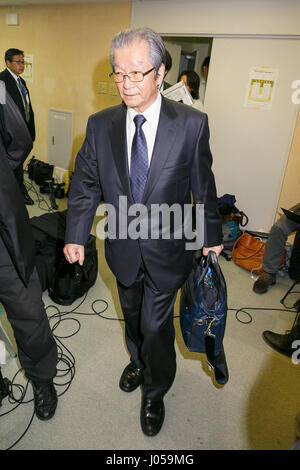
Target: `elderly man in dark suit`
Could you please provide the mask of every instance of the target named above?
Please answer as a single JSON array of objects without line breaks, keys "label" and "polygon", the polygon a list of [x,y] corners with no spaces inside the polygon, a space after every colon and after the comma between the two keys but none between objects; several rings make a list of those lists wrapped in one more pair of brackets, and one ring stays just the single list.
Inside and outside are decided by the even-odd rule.
[{"label": "elderly man in dark suit", "polygon": [[[5,54],[6,69],[0,73],[0,80],[4,82],[6,86],[6,90],[14,101],[20,112],[28,128],[33,143],[35,139],[35,130],[34,113],[32,107],[28,88],[27,88],[25,80],[20,76],[24,71],[24,52],[18,49],[11,48],[6,51]],[[30,197],[24,184],[23,163],[14,169],[15,175],[23,194],[25,204],[33,206],[34,202]]]},{"label": "elderly man in dark suit", "polygon": [[[117,280],[118,290],[126,327],[126,341],[130,356],[130,363],[123,371],[119,385],[124,392],[131,392],[142,384],[142,399],[140,419],[143,432],[148,436],[154,436],[159,432],[164,420],[164,396],[170,388],[175,377],[176,363],[174,340],[173,309],[177,292],[191,272],[194,252],[186,249],[186,237],[178,237],[177,229],[171,221],[168,229],[159,221],[157,235],[148,237],[142,225],[149,227],[153,215],[152,210],[159,205],[170,207],[175,203],[179,209],[191,204],[191,191],[195,204],[204,205],[204,244],[203,253],[207,254],[210,249],[219,254],[222,249],[221,221],[218,214],[215,184],[211,169],[212,159],[209,147],[209,134],[207,116],[187,106],[163,98],[159,92],[165,69],[165,48],[161,36],[146,28],[121,32],[112,40],[111,51],[112,77],[124,102],[120,105],[104,110],[90,117],[87,125],[86,138],[76,160],[76,166],[69,199],[65,253],[67,261],[83,263],[84,255],[84,245],[88,237],[98,204],[102,200],[116,212],[116,236],[111,231],[106,239],[106,259]],[[144,219],[140,221],[142,236],[137,236],[131,230],[135,222],[133,214],[138,210],[143,213]],[[169,236],[164,236],[169,230]]]},{"label": "elderly man in dark suit", "polygon": [[54,415],[57,404],[57,395],[53,383],[53,379],[56,375],[57,351],[56,343],[53,337],[42,299],[41,286],[35,266],[35,247],[29,218],[20,189],[14,176],[13,169],[23,162],[32,148],[32,140],[19,110],[8,93],[5,95],[3,82],[0,82],[1,98],[6,98],[0,101],[0,301],[5,309],[7,317],[13,329],[18,349],[18,356],[27,378],[31,380],[34,393],[35,413],[40,420],[48,420]]}]

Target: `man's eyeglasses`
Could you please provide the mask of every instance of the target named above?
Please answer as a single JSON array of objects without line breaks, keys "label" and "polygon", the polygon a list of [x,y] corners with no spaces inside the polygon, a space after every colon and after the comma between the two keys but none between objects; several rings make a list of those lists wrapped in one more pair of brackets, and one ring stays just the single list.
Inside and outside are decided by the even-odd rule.
[{"label": "man's eyeglasses", "polygon": [[154,70],[154,66],[152,68],[144,73],[139,71],[137,71],[129,72],[128,74],[124,74],[120,72],[111,72],[109,75],[110,79],[111,77],[115,83],[120,83],[124,81],[125,77],[128,77],[131,82],[140,82],[144,80],[144,77]]},{"label": "man's eyeglasses", "polygon": [[20,63],[24,65],[25,63],[25,61],[23,60],[13,60],[10,62],[14,62],[20,64]]}]

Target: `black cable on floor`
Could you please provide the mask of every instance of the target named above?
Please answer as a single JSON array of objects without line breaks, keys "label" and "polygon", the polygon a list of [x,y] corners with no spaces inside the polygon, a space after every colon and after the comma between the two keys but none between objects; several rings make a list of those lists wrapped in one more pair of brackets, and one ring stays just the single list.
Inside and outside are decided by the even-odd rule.
[{"label": "black cable on floor", "polygon": [[[47,212],[57,212],[51,207],[50,198],[49,201],[38,192],[33,182],[30,182],[27,180],[23,182],[28,192],[32,192],[33,194],[33,198],[35,198],[35,202],[37,202],[40,209]],[[46,206],[46,208],[42,206],[43,202]]]},{"label": "black cable on floor", "polygon": [[[78,305],[69,311],[61,311],[57,305],[49,305],[45,308],[47,313],[52,308],[56,312],[52,314],[47,314],[53,335],[57,345],[58,355],[56,380],[54,380],[55,387],[65,387],[65,389],[56,395],[60,397],[65,394],[70,387],[75,375],[75,358],[69,348],[64,344],[63,340],[74,336],[81,330],[81,323],[74,315],[91,316],[100,316],[108,307],[108,303],[103,299],[98,299],[93,302],[92,307],[93,313],[89,312],[77,312],[78,308],[83,304],[87,296],[87,292]],[[8,397],[9,403],[17,405],[5,413],[0,414],[0,418],[6,416],[17,408],[22,404],[26,404],[34,401],[34,399],[25,400],[29,384],[28,380],[25,386],[15,383],[16,377],[23,369],[19,369],[9,384]],[[58,329],[61,324],[67,321],[75,323],[75,329],[72,333],[65,335],[59,334]],[[33,413],[26,428],[20,437],[11,445],[6,450],[11,450],[26,434],[33,420],[35,413],[33,409]],[[95,311],[94,304],[101,301],[104,305],[100,312]],[[18,390],[22,396],[16,397],[14,390]],[[69,316],[71,313],[73,316]]]},{"label": "black cable on floor", "polygon": [[[62,384],[54,381],[55,387],[67,387],[60,393],[58,393],[58,398],[66,393],[75,377],[75,358],[70,349],[66,347],[62,340],[71,338],[77,334],[81,328],[81,323],[77,318],[69,317],[70,314],[82,316],[97,316],[103,319],[121,322],[125,319],[108,317],[102,314],[108,309],[108,303],[103,299],[97,299],[92,302],[91,307],[93,313],[89,312],[77,312],[78,308],[85,302],[87,296],[87,292],[78,305],[69,311],[61,311],[57,305],[47,305],[46,312],[53,308],[56,311],[53,315],[48,314],[49,323],[53,322],[51,329],[57,344],[58,352],[57,373],[56,378],[65,380]],[[33,402],[33,398],[25,402],[25,398],[28,388],[29,383],[28,380],[25,387],[19,384],[14,383],[16,377],[23,369],[19,369],[12,380],[9,387],[9,403],[18,403],[14,408],[0,415],[0,417],[6,416],[22,404]],[[300,312],[297,310],[293,310],[299,302],[298,300],[292,307],[285,307],[285,309],[248,307],[243,307],[238,309],[228,308],[228,311],[235,311],[235,317],[240,323],[247,324],[252,323],[252,317],[248,310],[255,311],[281,311],[286,312],[287,310]],[[73,333],[66,335],[59,335],[56,331],[61,324],[67,321],[75,322],[76,328]],[[34,411],[25,430],[19,438],[9,447],[4,450],[10,450],[23,438],[32,424],[35,413]],[[21,398],[16,398],[13,392],[13,388],[17,389],[21,394]],[[104,304],[101,310],[97,311],[95,305],[100,302]],[[248,319],[244,321],[239,317],[240,313],[245,314]],[[297,293],[294,290],[288,295]],[[174,316],[174,318],[179,318],[179,316]]]}]

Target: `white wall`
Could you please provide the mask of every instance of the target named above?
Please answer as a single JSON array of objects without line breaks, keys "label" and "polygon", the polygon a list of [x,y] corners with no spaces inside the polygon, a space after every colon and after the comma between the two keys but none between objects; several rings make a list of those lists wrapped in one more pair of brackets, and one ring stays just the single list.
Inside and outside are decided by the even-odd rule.
[{"label": "white wall", "polygon": [[211,35],[227,34],[300,35],[300,0],[295,0],[177,0],[143,0],[132,2],[132,27],[146,25],[161,33],[174,35],[183,34],[193,35],[198,34],[202,35],[206,34]]},{"label": "white wall", "polygon": [[[290,150],[299,106],[291,103],[291,82],[300,78],[300,0],[202,0],[194,1],[162,0],[143,0],[132,4],[132,26],[149,26],[163,35],[174,36],[214,36],[211,58],[211,64],[205,101],[205,108],[209,117],[211,132],[211,144],[214,160],[214,168],[219,196],[225,193],[235,194],[237,198],[237,206],[249,215],[249,223],[247,228],[269,230],[275,219],[282,184]],[[243,107],[250,66],[261,65],[279,69],[279,77],[274,97],[272,109],[267,111],[248,109]],[[291,36],[296,38],[291,40],[282,38]]]},{"label": "white wall", "polygon": [[[219,197],[227,193],[236,195],[238,208],[246,213],[249,218],[248,229],[268,231],[272,225],[276,215],[276,211],[297,117],[298,107],[293,104],[291,98],[292,93],[291,84],[300,69],[300,41],[293,39],[266,39],[216,38],[213,43],[208,82],[205,99],[205,109],[208,114],[211,134],[210,142],[214,161],[213,165]],[[266,66],[279,70],[271,109],[252,109],[244,106],[250,70],[251,66]]]}]

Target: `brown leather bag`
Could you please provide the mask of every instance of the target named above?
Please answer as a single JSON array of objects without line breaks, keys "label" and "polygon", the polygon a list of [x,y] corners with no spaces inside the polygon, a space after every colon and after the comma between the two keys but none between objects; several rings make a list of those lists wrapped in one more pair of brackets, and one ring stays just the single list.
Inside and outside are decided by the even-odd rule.
[{"label": "brown leather bag", "polygon": [[258,275],[262,273],[263,269],[262,266],[263,257],[265,252],[266,243],[262,241],[250,234],[245,232],[236,240],[232,249],[232,258],[235,264]]},{"label": "brown leather bag", "polygon": [[[246,232],[245,232],[236,240],[232,249],[232,258],[235,264],[255,274],[260,275],[263,271],[262,263],[266,247],[266,242],[264,242],[252,235]],[[284,264],[286,256],[286,251],[281,260],[281,264]]]}]

